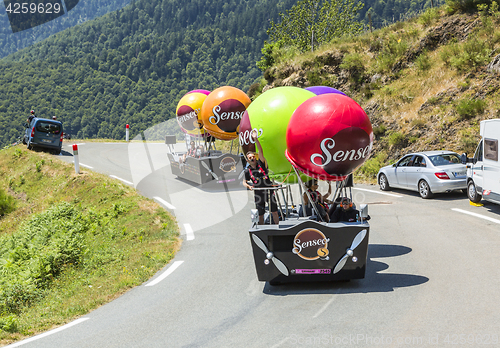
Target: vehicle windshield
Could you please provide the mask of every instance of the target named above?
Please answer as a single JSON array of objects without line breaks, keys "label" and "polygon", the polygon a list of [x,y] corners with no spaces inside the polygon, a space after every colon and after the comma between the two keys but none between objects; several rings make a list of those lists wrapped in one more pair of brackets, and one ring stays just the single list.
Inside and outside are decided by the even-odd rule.
[{"label": "vehicle windshield", "polygon": [[41,121],[39,122],[38,122],[36,126],[36,130],[41,132],[55,134],[59,134],[59,133],[61,130],[61,128],[59,124],[55,123]]},{"label": "vehicle windshield", "polygon": [[450,165],[457,164],[461,163],[459,156],[455,154],[441,154],[439,155],[429,156],[429,158],[433,165],[435,166]]}]

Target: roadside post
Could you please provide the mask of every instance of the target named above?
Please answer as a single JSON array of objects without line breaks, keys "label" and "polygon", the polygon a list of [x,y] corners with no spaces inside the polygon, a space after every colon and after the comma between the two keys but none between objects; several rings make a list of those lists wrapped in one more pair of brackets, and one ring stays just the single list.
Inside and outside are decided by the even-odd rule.
[{"label": "roadside post", "polygon": [[76,174],[79,174],[80,172],[79,163],[78,148],[77,144],[74,144],[73,147],[73,153],[75,169]]},{"label": "roadside post", "polygon": [[130,141],[129,140],[129,124],[126,124],[126,142]]}]

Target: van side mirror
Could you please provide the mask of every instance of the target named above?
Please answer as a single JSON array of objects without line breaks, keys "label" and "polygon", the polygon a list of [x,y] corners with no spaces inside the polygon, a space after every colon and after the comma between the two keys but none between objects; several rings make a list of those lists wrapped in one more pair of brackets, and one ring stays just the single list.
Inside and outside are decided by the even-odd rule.
[{"label": "van side mirror", "polygon": [[461,159],[461,163],[464,164],[471,163],[475,164],[477,161],[477,159],[475,158],[467,158],[467,154],[465,153],[463,153],[460,158]]}]

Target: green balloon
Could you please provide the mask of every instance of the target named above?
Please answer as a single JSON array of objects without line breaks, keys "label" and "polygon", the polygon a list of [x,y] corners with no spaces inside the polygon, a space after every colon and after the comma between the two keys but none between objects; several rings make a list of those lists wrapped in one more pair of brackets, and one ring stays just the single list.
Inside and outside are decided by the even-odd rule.
[{"label": "green balloon", "polygon": [[271,176],[279,180],[279,178],[284,179],[291,172],[288,182],[295,182],[296,179],[290,163],[286,158],[285,154],[286,146],[286,132],[291,116],[298,106],[308,99],[316,95],[306,89],[291,87],[279,87],[268,90],[255,99],[247,109],[252,129],[257,129],[259,134],[258,139],[261,145],[270,170]]}]

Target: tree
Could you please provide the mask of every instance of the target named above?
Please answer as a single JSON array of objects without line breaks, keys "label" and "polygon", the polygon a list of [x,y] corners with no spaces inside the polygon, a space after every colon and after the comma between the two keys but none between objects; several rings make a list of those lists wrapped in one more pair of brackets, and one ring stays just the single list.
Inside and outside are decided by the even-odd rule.
[{"label": "tree", "polygon": [[361,32],[363,25],[355,20],[357,13],[365,4],[356,0],[301,0],[294,6],[284,14],[280,13],[280,22],[276,24],[272,21],[267,32],[271,42],[278,43],[279,46],[294,46],[303,51],[311,50],[312,51],[320,45],[331,40],[336,37],[349,34],[357,34]]}]

